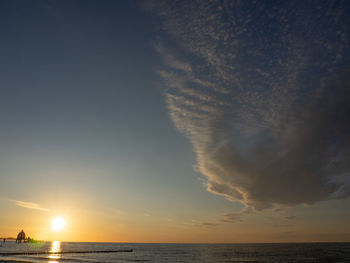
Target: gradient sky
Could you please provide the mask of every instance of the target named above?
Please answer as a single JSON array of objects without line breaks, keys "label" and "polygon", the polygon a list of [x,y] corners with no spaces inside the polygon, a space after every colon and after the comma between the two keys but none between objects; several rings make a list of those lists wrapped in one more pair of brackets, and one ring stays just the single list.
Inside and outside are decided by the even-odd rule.
[{"label": "gradient sky", "polygon": [[[0,89],[0,236],[15,236],[22,227],[28,235],[45,240],[134,242],[277,242],[300,241],[350,241],[350,118],[350,35],[350,6],[348,1],[314,1],[269,3],[262,1],[97,1],[14,1],[0,2]],[[50,230],[51,221],[58,216],[64,217],[68,225],[60,233]]]}]

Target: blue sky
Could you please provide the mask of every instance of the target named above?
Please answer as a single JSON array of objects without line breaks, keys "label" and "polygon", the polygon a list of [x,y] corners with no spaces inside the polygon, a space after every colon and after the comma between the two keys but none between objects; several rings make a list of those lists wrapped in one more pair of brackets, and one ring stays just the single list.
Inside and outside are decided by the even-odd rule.
[{"label": "blue sky", "polygon": [[92,196],[106,206],[113,206],[116,200],[126,199],[121,206],[144,206],[146,210],[152,210],[152,206],[161,207],[190,203],[195,211],[197,206],[203,208],[208,201],[216,205],[220,201],[210,197],[193,171],[194,156],[185,138],[177,131],[168,115],[159,78],[155,72],[161,61],[154,48],[154,34],[148,17],[141,13],[139,6],[131,3],[120,4],[105,2],[97,6],[92,2],[53,2],[39,1],[30,3],[16,2],[7,2],[2,10],[3,32],[7,36],[2,43],[2,73],[1,84],[3,93],[1,106],[2,136],[2,172],[4,180],[1,191],[4,197],[45,203],[45,195],[33,195],[33,193],[48,192],[52,195],[80,195]]}]

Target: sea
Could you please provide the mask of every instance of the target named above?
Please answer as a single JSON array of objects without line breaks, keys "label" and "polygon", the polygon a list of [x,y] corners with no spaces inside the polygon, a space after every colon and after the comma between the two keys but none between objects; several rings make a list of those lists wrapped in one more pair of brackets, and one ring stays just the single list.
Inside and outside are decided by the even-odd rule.
[{"label": "sea", "polygon": [[[341,263],[350,262],[350,243],[278,243],[274,244],[270,243],[266,244],[149,244],[127,243],[97,243],[75,242],[61,242],[57,241],[31,244],[27,243],[17,244],[12,241],[8,241],[0,247],[0,262],[13,263],[65,263],[84,262],[91,263],[104,262],[108,263],[113,262],[144,262],[167,263],[174,263],[187,262],[191,263],[220,262],[230,263],[255,262],[277,263],[284,262],[307,263],[314,262],[323,263],[337,262]],[[25,255],[25,253],[40,252],[82,252],[101,251],[130,250],[131,248],[132,252],[100,253],[76,253],[54,254],[37,254]],[[8,255],[8,253],[24,253],[20,255]]]}]

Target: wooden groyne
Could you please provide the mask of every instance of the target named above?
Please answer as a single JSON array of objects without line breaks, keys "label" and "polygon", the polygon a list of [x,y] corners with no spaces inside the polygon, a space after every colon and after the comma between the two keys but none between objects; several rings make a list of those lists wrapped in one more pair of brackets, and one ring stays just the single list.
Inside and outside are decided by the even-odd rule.
[{"label": "wooden groyne", "polygon": [[4,252],[0,253],[0,256],[6,256],[25,255],[47,255],[66,254],[74,254],[93,253],[112,253],[129,252],[133,252],[133,249],[126,249],[122,250],[102,250],[82,251],[67,251],[51,252],[47,251],[29,252]]}]

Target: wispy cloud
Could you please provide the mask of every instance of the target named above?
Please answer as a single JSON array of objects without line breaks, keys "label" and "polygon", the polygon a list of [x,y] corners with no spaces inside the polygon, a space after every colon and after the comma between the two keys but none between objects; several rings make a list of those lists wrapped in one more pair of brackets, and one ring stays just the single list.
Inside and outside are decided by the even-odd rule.
[{"label": "wispy cloud", "polygon": [[202,228],[211,228],[219,226],[222,223],[215,221],[217,220],[206,221],[200,220],[196,220],[194,219],[189,222],[185,222],[184,225],[197,227]]},{"label": "wispy cloud", "polygon": [[109,214],[109,212],[113,215],[125,215],[126,213],[126,212],[119,209],[113,208],[109,208],[105,210],[109,211],[108,212]]},{"label": "wispy cloud", "polygon": [[243,221],[245,217],[250,215],[255,212],[248,208],[244,208],[239,211],[235,211],[227,213],[222,213],[218,215],[216,219],[208,221],[197,220],[193,220],[191,221],[191,225],[199,227],[216,227],[224,224],[231,223],[239,223]]},{"label": "wispy cloud", "polygon": [[219,219],[216,221],[223,223],[237,223],[243,221],[244,216],[249,215],[253,212],[249,209],[245,208],[239,211],[236,211],[228,213],[224,213],[220,215]]},{"label": "wispy cloud", "polygon": [[284,217],[286,218],[285,219],[289,220],[293,220],[297,218],[295,215],[288,215]]},{"label": "wispy cloud", "polygon": [[50,209],[41,207],[39,204],[31,202],[20,201],[18,200],[13,200],[17,206],[23,207],[25,208],[39,210],[44,211],[48,211],[46,212],[50,211]]},{"label": "wispy cloud", "polygon": [[216,222],[204,221],[200,221],[192,220],[192,225],[199,227],[215,227],[220,225],[220,223]]},{"label": "wispy cloud", "polygon": [[[253,9],[251,1],[229,1],[205,2],[179,1],[175,6],[171,1],[151,2],[147,1],[145,5],[161,18],[163,39],[154,47],[164,59],[164,68],[158,71],[164,82],[165,97],[170,116],[178,130],[188,137],[192,143],[197,157],[197,168],[207,179],[206,186],[208,191],[223,196],[231,201],[238,201],[256,210],[302,204],[311,204],[328,199],[345,198],[350,195],[350,117],[349,66],[343,59],[349,51],[350,39],[346,28],[350,26],[345,1],[334,7],[320,3],[318,7],[284,2],[274,5],[274,11],[267,7],[265,2],[255,2]],[[220,221],[240,221],[242,214],[225,214]]]},{"label": "wispy cloud", "polygon": [[288,208],[284,208],[278,207],[280,208],[276,208],[272,210],[273,212],[282,218],[286,220],[293,220],[297,218],[295,215],[292,215],[288,214]]}]

